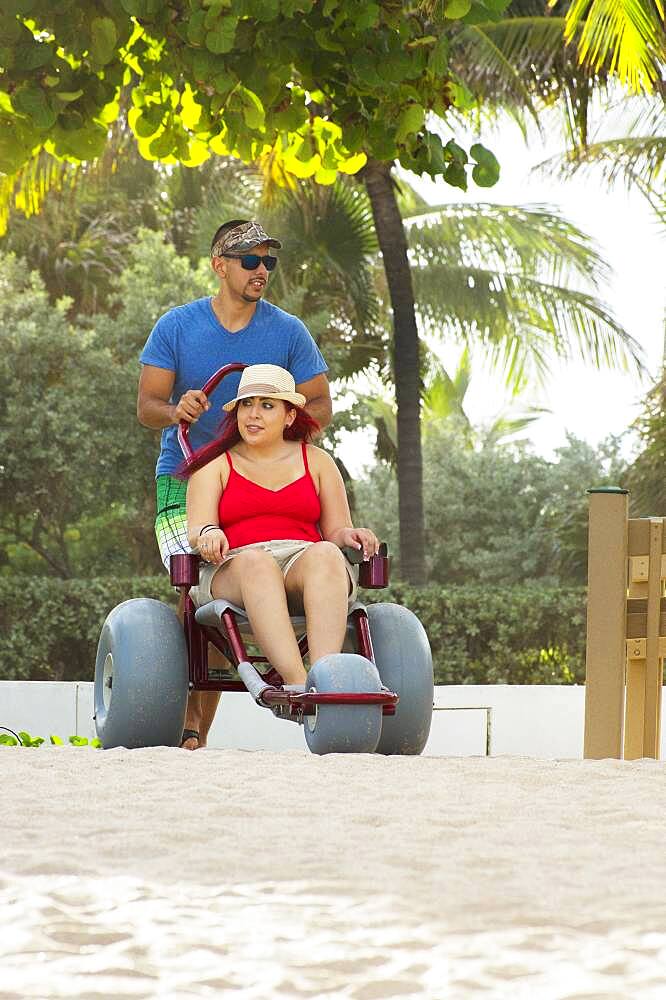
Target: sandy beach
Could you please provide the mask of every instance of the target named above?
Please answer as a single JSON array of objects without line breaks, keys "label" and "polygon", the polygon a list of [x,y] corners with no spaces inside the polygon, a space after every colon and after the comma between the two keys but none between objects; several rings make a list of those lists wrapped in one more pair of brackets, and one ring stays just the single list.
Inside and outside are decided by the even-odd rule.
[{"label": "sandy beach", "polygon": [[0,749],[2,824],[0,856],[0,999],[68,997],[103,998],[147,997],[340,998],[536,998],[542,1000],[663,997],[666,993],[666,767],[658,762],[541,761],[523,758],[401,758],[207,750],[190,753],[170,749],[97,751],[71,748],[9,749]]}]

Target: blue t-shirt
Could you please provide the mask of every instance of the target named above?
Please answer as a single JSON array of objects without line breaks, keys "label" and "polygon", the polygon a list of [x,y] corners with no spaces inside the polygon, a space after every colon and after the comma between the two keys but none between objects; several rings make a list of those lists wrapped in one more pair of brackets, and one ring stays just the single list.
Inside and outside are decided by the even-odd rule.
[{"label": "blue t-shirt", "polygon": [[[290,371],[297,385],[327,371],[327,366],[309,331],[298,318],[263,300],[259,301],[252,318],[246,327],[236,332],[229,332],[217,319],[210,298],[206,297],[170,310],[157,321],[140,356],[141,363],[176,372],[170,403],[176,403],[187,390],[201,388],[212,374],[224,365],[235,362],[250,364],[266,363],[278,365]],[[191,425],[190,442],[195,450],[216,436],[224,413],[221,406],[236,396],[241,372],[234,372],[223,379],[210,398],[211,408]],[[177,425],[163,428],[156,475],[173,474],[184,459],[177,439]]]}]

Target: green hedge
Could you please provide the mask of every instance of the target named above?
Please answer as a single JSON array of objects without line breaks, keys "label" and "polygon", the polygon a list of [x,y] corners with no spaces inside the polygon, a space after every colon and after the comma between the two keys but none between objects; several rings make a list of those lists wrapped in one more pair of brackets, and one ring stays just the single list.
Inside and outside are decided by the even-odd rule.
[{"label": "green hedge", "polygon": [[[433,647],[436,683],[582,683],[584,679],[585,597],[583,589],[548,589],[535,586],[487,587],[471,585],[443,588],[435,585],[421,589],[395,584],[387,590],[365,592],[365,600],[392,601],[409,606],[422,621]],[[88,581],[25,577],[12,580],[0,579],[0,680],[91,680],[93,675],[96,644],[102,624],[109,610],[125,599],[140,596],[153,597],[174,604],[176,595],[165,576],[120,580],[101,578]]]}]

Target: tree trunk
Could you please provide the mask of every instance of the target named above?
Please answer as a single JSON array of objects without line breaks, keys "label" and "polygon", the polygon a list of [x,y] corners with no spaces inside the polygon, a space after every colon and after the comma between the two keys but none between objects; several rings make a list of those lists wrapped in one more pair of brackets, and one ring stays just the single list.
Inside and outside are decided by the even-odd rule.
[{"label": "tree trunk", "polygon": [[420,430],[420,380],[419,343],[410,266],[407,251],[407,240],[398,206],[391,171],[391,164],[370,159],[361,173],[371,203],[378,240],[382,253],[393,313],[394,337],[393,358],[397,408],[398,470],[401,575],[410,583],[420,585],[426,581],[422,481],[422,460]]}]

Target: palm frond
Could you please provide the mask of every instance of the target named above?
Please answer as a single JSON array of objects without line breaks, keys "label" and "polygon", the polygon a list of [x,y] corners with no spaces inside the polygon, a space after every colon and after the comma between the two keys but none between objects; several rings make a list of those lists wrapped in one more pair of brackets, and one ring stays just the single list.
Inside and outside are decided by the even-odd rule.
[{"label": "palm frond", "polygon": [[211,239],[216,229],[226,221],[236,218],[251,218],[256,215],[262,192],[262,178],[260,172],[232,158],[220,165],[216,178],[207,190],[205,201],[196,211],[191,231],[189,251],[195,258],[209,255]]},{"label": "palm frond", "polygon": [[285,233],[283,249],[280,254],[285,270],[294,280],[306,283],[312,296],[324,295],[330,304],[334,298],[351,325],[356,329],[370,329],[378,318],[379,305],[372,277],[378,247],[370,203],[361,187],[341,181],[328,187],[302,181],[295,190],[282,189],[268,215],[269,222],[281,233]]},{"label": "palm frond", "polygon": [[452,65],[472,92],[481,99],[483,107],[508,114],[524,128],[522,121],[526,113],[533,118],[536,109],[555,106],[564,112],[566,127],[571,137],[581,142],[587,141],[589,106],[592,94],[606,89],[608,67],[603,63],[593,72],[579,65],[574,44],[566,45],[564,37],[565,19],[557,16],[517,16],[471,26],[456,27],[452,33],[451,46]]},{"label": "palm frond", "polygon": [[409,227],[408,234],[411,255],[415,266],[422,268],[436,264],[458,268],[461,262],[473,269],[508,271],[537,274],[546,269],[552,281],[580,280],[596,288],[609,279],[610,272],[594,240],[552,208],[540,205],[510,206],[481,203],[466,204],[453,203],[443,207],[425,220]]},{"label": "palm frond", "polygon": [[39,150],[13,175],[0,175],[0,237],[6,233],[10,210],[15,209],[27,217],[39,213],[49,192],[62,190],[63,186],[73,184],[81,166],[60,161],[43,150]]},{"label": "palm frond", "polygon": [[548,96],[542,81],[557,75],[563,58],[564,44],[564,20],[556,17],[512,17],[496,22],[486,22],[475,25],[462,25],[452,33],[450,55],[451,67],[482,102],[498,106],[515,105],[529,112],[536,121],[538,115],[533,101],[536,96]]},{"label": "palm frond", "polygon": [[566,15],[565,37],[569,42],[579,33],[577,49],[580,62],[596,71],[608,64],[609,71],[634,92],[651,92],[660,77],[666,57],[666,38],[663,27],[664,7],[660,0],[573,0]]},{"label": "palm frond", "polygon": [[649,189],[657,185],[666,167],[666,134],[661,135],[629,136],[608,139],[568,150],[563,154],[549,158],[533,168],[535,172],[567,181],[578,173],[594,173],[601,176],[609,187],[622,180],[629,188],[638,181]]},{"label": "palm frond", "polygon": [[430,263],[428,267],[414,268],[413,279],[419,317],[427,331],[440,338],[453,336],[471,347],[481,345],[491,367],[502,372],[508,386],[517,386],[532,372],[541,382],[546,378],[553,356],[568,361],[576,356],[598,367],[642,369],[643,353],[639,344],[630,336],[600,299],[587,293],[522,274],[502,273],[484,268]]}]

